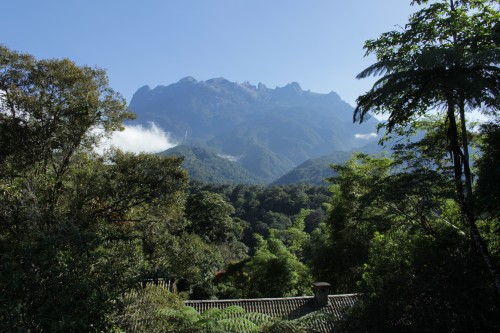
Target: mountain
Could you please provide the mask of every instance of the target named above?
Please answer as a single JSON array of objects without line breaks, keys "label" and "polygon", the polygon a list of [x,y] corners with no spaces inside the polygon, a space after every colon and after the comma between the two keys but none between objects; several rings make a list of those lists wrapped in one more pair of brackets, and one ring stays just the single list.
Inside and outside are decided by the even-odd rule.
[{"label": "mountain", "polygon": [[325,179],[334,176],[334,172],[330,167],[331,164],[343,164],[348,160],[352,153],[351,152],[337,151],[336,152],[316,158],[308,160],[298,166],[272,183],[272,185],[284,185],[300,183],[315,185],[326,185]]},{"label": "mountain", "polygon": [[267,88],[264,84],[252,85],[248,83],[239,84],[220,78],[203,81],[198,81],[191,77],[186,77],[178,82],[167,86],[159,86],[153,89],[147,86],[140,88],[134,95],[129,106],[138,116],[136,122],[144,124],[152,121],[169,133],[173,139],[186,145],[206,147],[222,155],[238,156],[238,165],[259,179],[268,182],[275,180],[306,160],[328,154],[334,151],[349,151],[363,146],[376,140],[371,133],[376,131],[377,121],[372,119],[360,125],[352,123],[353,108],[335,93],[321,94],[303,90],[298,83],[291,83],[283,87]]},{"label": "mountain", "polygon": [[[310,159],[304,162],[279,178],[272,183],[272,185],[283,185],[303,183],[314,185],[326,185],[325,179],[334,176],[335,174],[329,165],[334,164],[343,164],[356,152],[368,154],[376,154],[380,153],[384,150],[376,141],[363,147],[354,149],[350,151],[336,151],[316,158]],[[385,149],[390,149],[391,145],[389,143]]]},{"label": "mountain", "polygon": [[262,179],[246,170],[242,167],[230,156],[221,155],[211,150],[205,148],[180,145],[160,153],[160,155],[175,156],[184,156],[183,167],[188,170],[190,178],[210,183],[215,183],[219,184],[230,183],[261,184],[267,181]]}]

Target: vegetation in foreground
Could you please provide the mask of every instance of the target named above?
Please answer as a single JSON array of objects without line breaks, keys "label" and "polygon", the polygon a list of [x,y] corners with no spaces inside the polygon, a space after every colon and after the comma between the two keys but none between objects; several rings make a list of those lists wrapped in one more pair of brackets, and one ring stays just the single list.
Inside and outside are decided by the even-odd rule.
[{"label": "vegetation in foreground", "polygon": [[318,322],[335,320],[333,316],[322,312],[313,312],[293,320],[286,320],[255,312],[248,312],[240,306],[230,306],[223,309],[210,309],[200,314],[192,307],[184,305],[179,295],[173,294],[161,286],[150,285],[138,291],[134,290],[128,293],[125,298],[125,309],[118,318],[120,325],[125,332],[219,332],[250,333],[258,332],[273,333],[285,332],[294,333],[300,333],[317,332]]}]

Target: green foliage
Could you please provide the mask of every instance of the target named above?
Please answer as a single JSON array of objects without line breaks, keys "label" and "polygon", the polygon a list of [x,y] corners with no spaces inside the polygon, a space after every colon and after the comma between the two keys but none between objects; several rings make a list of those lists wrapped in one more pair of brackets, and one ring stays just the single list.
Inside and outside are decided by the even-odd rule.
[{"label": "green foliage", "polygon": [[[1,270],[2,301],[10,311],[0,313],[6,322],[19,327],[28,327],[35,325],[51,331],[85,331],[109,323],[109,314],[115,306],[115,300],[122,291],[132,286],[147,272],[155,272],[161,267],[165,268],[165,253],[161,254],[152,244],[159,242],[177,227],[178,209],[172,209],[183,196],[179,194],[186,182],[185,174],[179,167],[180,161],[117,153],[102,157],[80,154],[73,157],[64,176],[58,181],[58,175],[51,172],[41,173],[42,168],[36,164],[23,177],[3,178],[4,184],[9,184],[9,192],[4,192],[0,211],[4,222],[1,232],[1,258],[5,268]],[[173,228],[169,230],[169,221]]]},{"label": "green foliage", "polygon": [[231,241],[240,238],[243,231],[243,225],[237,220],[233,220],[231,216],[234,214],[234,208],[229,204],[218,194],[205,191],[201,191],[189,197],[186,207],[186,214],[188,219],[191,223],[190,230],[202,236],[207,242],[214,243],[222,243]]},{"label": "green foliage", "polygon": [[189,173],[190,179],[215,184],[259,184],[264,182],[264,180],[245,169],[239,164],[219,156],[213,151],[207,148],[196,147],[180,145],[161,153],[162,155],[173,156],[183,156],[183,166]]},{"label": "green foliage", "polygon": [[469,139],[467,132],[466,111],[477,110],[485,114],[496,115],[499,109],[500,87],[500,53],[498,31],[499,12],[494,8],[496,1],[483,0],[454,2],[442,0],[428,5],[411,16],[407,25],[400,31],[392,31],[381,35],[378,39],[367,41],[365,45],[368,54],[375,54],[378,61],[358,75],[358,79],[373,75],[383,75],[368,93],[358,98],[358,104],[353,117],[361,122],[369,112],[388,113],[389,117],[385,125],[389,133],[407,133],[421,116],[435,110],[443,110],[444,124],[442,135],[447,140],[446,145],[442,146],[443,152],[448,152],[450,164],[453,168],[456,196],[464,215],[467,220],[477,246],[484,255],[485,263],[489,266],[497,285],[497,292],[500,292],[500,275],[493,273],[494,269],[481,236],[477,231],[472,200],[473,195],[472,176],[469,164]]},{"label": "green foliage", "polygon": [[103,71],[86,67],[79,67],[68,60],[35,60],[32,56],[19,54],[2,47],[0,61],[0,89],[2,93],[0,101],[0,222],[0,303],[0,331],[59,332],[94,332],[111,330],[114,322],[113,315],[120,305],[120,296],[145,277],[158,277],[174,272],[180,276],[188,275],[188,268],[180,267],[170,253],[178,243],[186,247],[189,243],[176,242],[177,236],[187,225],[184,215],[186,173],[180,166],[182,159],[128,154],[113,150],[100,157],[90,151],[101,136],[121,127],[121,121],[131,116],[125,109],[123,99],[109,88]]},{"label": "green foliage", "polygon": [[126,332],[142,333],[153,332],[175,332],[190,326],[194,322],[198,319],[198,313],[192,308],[184,306],[181,296],[170,292],[166,289],[160,286],[149,284],[143,289],[134,289],[126,293],[122,299],[122,307],[117,315],[115,316],[116,324],[120,329]]},{"label": "green foliage", "polygon": [[478,179],[476,183],[476,193],[479,211],[483,214],[493,218],[500,218],[500,205],[497,204],[500,202],[500,190],[498,185],[500,182],[500,155],[499,151],[500,133],[500,125],[497,123],[482,124],[481,131],[481,141],[480,143],[481,155],[474,165],[477,167],[477,175]]},{"label": "green foliage", "polygon": [[[289,295],[299,295],[308,291],[311,281],[304,264],[307,260],[305,250],[309,242],[309,232],[315,228],[324,216],[322,204],[327,197],[328,188],[322,187],[316,187],[304,185],[295,185],[266,188],[256,186],[240,185],[235,186],[227,185],[222,186],[197,184],[193,191],[192,198],[199,198],[208,196],[209,191],[217,192],[235,207],[235,214],[249,222],[249,226],[245,233],[244,241],[248,245],[253,246],[253,258],[246,259],[242,255],[238,258],[234,256],[232,262],[225,260],[230,265],[217,275],[213,292],[220,298],[238,298],[249,297]],[[262,243],[250,242],[248,238],[251,232],[270,238]],[[209,213],[211,208],[207,207],[203,209],[190,209],[201,216]],[[266,283],[276,286],[275,290],[266,291]],[[232,249],[227,244],[223,246],[218,245],[220,251]],[[267,247],[267,240],[276,245],[271,246],[272,250]],[[266,281],[259,278],[259,274],[266,276]],[[316,208],[315,212],[306,208]],[[228,226],[225,231],[230,231]],[[239,262],[235,261],[245,259]]]},{"label": "green foliage", "polygon": [[233,319],[226,319],[222,320],[219,322],[224,331],[228,332],[232,332],[236,333],[241,332],[247,332],[251,333],[255,332],[259,332],[260,330],[258,326],[247,319],[245,318],[235,318]]},{"label": "green foliage", "polygon": [[[311,247],[308,255],[314,275],[330,277],[338,291],[360,291],[363,295],[362,300],[343,321],[342,328],[348,331],[434,331],[438,330],[471,331],[477,330],[490,331],[497,323],[498,308],[488,282],[486,269],[479,260],[475,248],[471,246],[469,234],[459,206],[454,199],[454,193],[450,189],[452,182],[445,172],[406,166],[395,164],[389,159],[359,156],[341,167],[336,167],[339,175],[334,181],[332,201],[330,205],[330,219],[311,235]],[[495,242],[490,242],[492,249],[498,248]],[[412,149],[419,150],[419,145],[412,145]]]},{"label": "green foliage", "polygon": [[0,45],[0,90],[2,94],[0,101],[0,163],[5,171],[17,173],[34,163],[41,162],[54,168],[61,173],[66,165],[59,162],[69,158],[78,147],[90,148],[100,137],[96,131],[88,131],[92,128],[104,130],[104,134],[120,128],[122,120],[132,118],[132,114],[126,111],[124,99],[109,87],[107,78],[103,70],[87,67],[80,67],[68,59],[58,60],[37,60],[30,55],[20,54]]},{"label": "green foliage", "polygon": [[[223,269],[225,265],[247,258],[247,247],[240,240],[243,234],[245,223],[237,218],[233,218],[234,208],[224,200],[220,194],[202,191],[189,196],[186,206],[186,216],[190,223],[187,229],[193,234],[189,236],[193,241],[178,247],[181,252],[177,254],[177,266],[181,261],[184,267],[182,271],[184,280],[188,281],[192,289],[192,298],[208,298],[214,295],[215,291],[212,286],[211,281],[218,271]],[[208,274],[202,278],[199,273]]]},{"label": "green foliage", "polygon": [[270,323],[276,320],[272,317],[268,315],[261,313],[253,312],[243,313],[242,317],[249,320],[257,325],[261,327]]},{"label": "green foliage", "polygon": [[220,318],[224,318],[225,319],[239,316],[245,313],[245,311],[242,307],[238,306],[230,306],[221,310],[222,317],[218,317]]},{"label": "green foliage", "polygon": [[[170,264],[168,271],[170,277],[180,281],[178,288],[183,291],[192,291],[193,288],[200,288],[205,289],[215,275],[218,270],[222,269],[223,265],[223,259],[216,246],[207,243],[199,236],[194,234],[183,233],[172,239],[171,243],[166,243],[160,251],[167,256]],[[198,293],[203,293],[207,291],[198,291]],[[206,297],[207,295],[201,294]]]},{"label": "green foliage", "polygon": [[311,210],[302,210],[296,218],[292,226],[285,230],[271,230],[272,236],[277,238],[281,240],[290,252],[294,255],[303,260],[304,258],[304,248],[310,239],[309,235],[305,231],[305,220],[307,216],[311,213]]},{"label": "green foliage", "polygon": [[453,331],[460,332],[483,331],[493,331],[498,322],[498,310],[495,306],[495,299],[484,282],[487,277],[487,272],[481,265],[473,250],[469,246],[467,237],[450,226],[443,226],[433,236],[423,230],[406,226],[395,227],[385,234],[376,234],[372,241],[369,258],[363,272],[362,289],[364,293],[363,301],[352,315],[345,318],[343,326],[353,331],[375,330],[380,331],[407,331],[418,332]]},{"label": "green foliage", "polygon": [[285,230],[291,226],[293,221],[303,208],[314,210],[305,220],[305,231],[311,232],[324,214],[323,203],[329,200],[330,193],[326,186],[296,185],[266,187],[251,185],[210,185],[196,182],[191,184],[191,193],[205,191],[221,194],[225,201],[234,207],[236,217],[244,221],[248,224],[244,232],[243,241],[250,249],[256,245],[253,234],[257,233],[269,237],[269,229]]},{"label": "green foliage", "polygon": [[499,18],[498,12],[494,7],[496,1],[481,0],[483,1],[462,1],[452,5],[447,1],[437,1],[413,14],[402,30],[384,33],[377,40],[370,40],[365,43],[366,54],[376,54],[377,62],[359,74],[358,79],[373,75],[385,75],[376,82],[370,92],[358,98],[358,105],[355,111],[355,118],[362,120],[368,111],[391,113],[386,124],[389,130],[397,126],[406,126],[433,107],[437,107],[443,103],[459,105],[459,99],[469,102],[474,107],[484,105],[494,110],[498,108],[496,100],[499,96],[498,83],[498,46],[497,25]]},{"label": "green foliage", "polygon": [[250,297],[272,297],[295,296],[304,294],[309,290],[309,286],[311,279],[307,267],[299,261],[297,257],[291,253],[281,241],[272,237],[267,240],[258,237],[258,246],[254,255],[247,264],[249,281],[251,286]]},{"label": "green foliage", "polygon": [[336,321],[334,317],[330,314],[324,313],[319,311],[315,311],[307,314],[298,318],[291,320],[275,320],[268,323],[263,327],[262,332],[271,333],[308,333],[321,332],[325,330],[325,327],[329,326]]},{"label": "green foliage", "polygon": [[482,125],[480,136],[481,140],[480,143],[481,155],[477,160],[475,164],[477,168],[477,179],[475,191],[477,207],[476,208],[479,213],[478,227],[484,236],[489,246],[489,249],[496,260],[496,262],[500,262],[500,209],[498,203],[500,199],[500,192],[497,184],[500,180],[500,156],[499,152],[500,132],[500,125],[493,123]]},{"label": "green foliage", "polygon": [[[106,133],[121,126],[121,121],[130,117],[122,98],[107,87],[107,79],[103,71],[86,67],[79,67],[69,60],[37,60],[30,56],[14,52],[0,46],[0,89],[2,93],[0,103],[0,182],[2,189],[0,204],[0,243],[2,267],[0,274],[1,298],[0,323],[2,331],[49,331],[53,332],[94,331],[109,327],[109,313],[113,308],[112,298],[130,282],[136,267],[142,266],[141,257],[135,254],[141,243],[133,239],[125,243],[112,243],[108,237],[115,227],[108,222],[108,212],[88,209],[108,194],[101,192],[101,199],[89,185],[92,178],[102,181],[101,175],[113,173],[95,156],[87,156],[80,151],[90,149],[99,137],[92,129],[99,128]],[[122,251],[129,254],[128,262],[117,262],[115,256]],[[123,272],[117,277],[110,267],[115,264]],[[112,204],[110,200],[104,200],[103,206]]]},{"label": "green foliage", "polygon": [[148,286],[145,290],[129,292],[125,297],[125,307],[117,323],[117,327],[122,330],[133,333],[152,332],[202,332],[207,333],[211,332],[224,333],[255,333],[259,332],[276,333],[288,332],[293,333],[310,333],[322,331],[320,327],[330,326],[336,321],[332,315],[321,312],[312,312],[301,317],[291,320],[280,318],[275,318],[261,313],[247,312],[242,308],[237,306],[230,306],[222,309],[212,308],[200,314],[194,309],[181,303],[179,295],[173,294],[160,287]]},{"label": "green foliage", "polygon": [[331,282],[337,292],[353,292],[357,288],[356,283],[360,275],[362,267],[367,257],[369,244],[374,232],[386,230],[390,223],[387,218],[387,208],[378,191],[385,186],[392,161],[384,157],[373,157],[362,154],[356,154],[344,166],[338,165],[332,166],[339,176],[331,179],[334,184],[331,189],[334,194],[329,205],[329,217],[326,225],[321,225],[319,230],[312,234],[312,246],[309,250],[308,259],[314,275],[321,280]]},{"label": "green foliage", "polygon": [[272,234],[269,239],[264,239],[262,236],[256,235],[258,245],[254,255],[250,258],[240,263],[233,265],[216,281],[223,297],[240,297],[245,298],[299,296],[310,292],[311,277],[308,268],[284,245],[282,241],[276,238]]}]

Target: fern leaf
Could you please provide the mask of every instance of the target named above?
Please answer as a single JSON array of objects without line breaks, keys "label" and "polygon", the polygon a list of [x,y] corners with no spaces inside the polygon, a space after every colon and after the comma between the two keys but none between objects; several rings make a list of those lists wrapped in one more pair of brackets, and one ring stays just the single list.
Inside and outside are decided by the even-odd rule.
[{"label": "fern leaf", "polygon": [[250,312],[245,314],[241,317],[247,319],[259,326],[264,326],[262,325],[267,324],[275,321],[276,319],[266,314],[254,312]]},{"label": "fern leaf", "polygon": [[233,318],[223,319],[218,322],[224,330],[229,333],[256,333],[260,331],[259,326],[247,319],[239,317],[240,318]]}]

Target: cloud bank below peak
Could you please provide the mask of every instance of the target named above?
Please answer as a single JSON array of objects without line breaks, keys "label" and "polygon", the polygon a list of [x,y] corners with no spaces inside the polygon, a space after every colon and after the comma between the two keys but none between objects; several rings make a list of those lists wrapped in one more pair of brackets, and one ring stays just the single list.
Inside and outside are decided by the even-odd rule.
[{"label": "cloud bank below peak", "polygon": [[112,147],[120,149],[127,152],[140,153],[156,153],[164,151],[178,145],[178,143],[172,140],[168,132],[163,130],[153,122],[149,122],[147,126],[139,125],[125,125],[125,130],[114,132],[110,138],[102,142],[96,150],[97,152],[102,153],[103,151]]},{"label": "cloud bank below peak", "polygon": [[367,134],[359,133],[358,133],[353,136],[357,139],[367,140],[374,139],[378,137],[378,134],[374,132],[370,132],[372,133],[365,133]]}]

